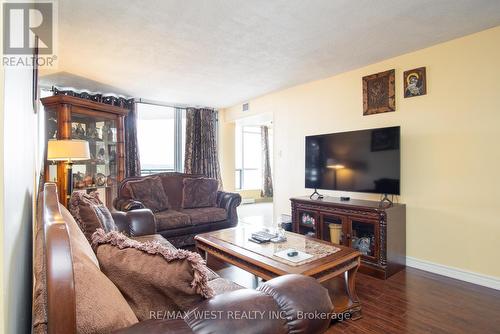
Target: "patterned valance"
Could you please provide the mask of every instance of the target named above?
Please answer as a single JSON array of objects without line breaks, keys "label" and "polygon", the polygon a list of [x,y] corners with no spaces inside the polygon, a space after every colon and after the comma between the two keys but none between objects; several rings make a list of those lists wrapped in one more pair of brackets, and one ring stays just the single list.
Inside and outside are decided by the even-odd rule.
[{"label": "patterned valance", "polygon": [[94,94],[84,91],[78,92],[71,90],[61,90],[55,87],[52,87],[53,95],[64,95],[76,97],[93,101],[97,102],[111,105],[123,108],[130,109],[134,106],[134,98],[128,98],[120,97],[112,95],[105,95],[98,93]]}]

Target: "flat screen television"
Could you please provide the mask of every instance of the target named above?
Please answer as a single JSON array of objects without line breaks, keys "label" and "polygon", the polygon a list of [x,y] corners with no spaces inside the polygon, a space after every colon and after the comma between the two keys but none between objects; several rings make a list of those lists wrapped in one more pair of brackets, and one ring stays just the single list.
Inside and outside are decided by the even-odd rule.
[{"label": "flat screen television", "polygon": [[305,187],[308,188],[357,192],[387,194],[400,195],[400,126],[391,127],[319,135],[307,136],[305,140]]}]

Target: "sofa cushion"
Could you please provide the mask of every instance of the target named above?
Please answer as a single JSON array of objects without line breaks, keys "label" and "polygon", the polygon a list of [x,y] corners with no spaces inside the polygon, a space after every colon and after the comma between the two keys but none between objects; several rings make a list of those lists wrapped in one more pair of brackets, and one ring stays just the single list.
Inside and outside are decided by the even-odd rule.
[{"label": "sofa cushion", "polygon": [[155,217],[157,225],[157,230],[159,231],[176,228],[183,227],[192,225],[190,219],[188,215],[174,210],[166,210],[168,211],[163,211],[155,213]]},{"label": "sofa cushion", "polygon": [[140,321],[150,319],[152,312],[161,311],[186,311],[205,299],[213,296],[213,291],[208,284],[208,278],[210,274],[203,260],[199,254],[180,249],[173,249],[162,245],[158,242],[149,242],[143,243],[127,238],[124,234],[114,231],[106,233],[100,228],[93,236],[93,244],[96,248],[97,257],[102,270],[113,282],[120,289]]},{"label": "sofa cushion", "polygon": [[83,232],[86,238],[90,241],[92,234],[99,228],[101,228],[108,232],[113,230],[117,230],[117,227],[108,209],[100,200],[97,192],[92,192],[88,194],[80,191],[74,191],[71,196],[69,207],[71,213]]},{"label": "sofa cushion", "polygon": [[153,177],[148,177],[136,180],[132,180],[126,183],[126,187],[128,188],[132,198],[141,202],[145,207],[150,209],[154,212],[157,212],[167,210],[169,207],[168,198],[162,186],[161,179],[157,176]]},{"label": "sofa cushion", "polygon": [[189,208],[214,207],[216,204],[218,185],[218,181],[214,179],[208,178],[185,178],[183,182],[183,197],[182,208]]},{"label": "sofa cushion", "polygon": [[95,255],[82,232],[77,225],[71,214],[61,204],[60,208],[62,216],[65,221],[69,231],[73,264],[76,305],[76,324],[78,333],[107,333],[111,331],[132,325],[138,321],[131,308],[118,289],[100,269]]},{"label": "sofa cushion", "polygon": [[163,188],[169,199],[169,204],[171,209],[177,210],[182,208],[182,200],[183,196],[182,192],[183,186],[183,179],[188,176],[186,174],[170,173],[163,173],[158,175],[160,177],[163,187]]},{"label": "sofa cushion", "polygon": [[194,225],[222,221],[227,219],[227,212],[225,209],[217,207],[203,207],[205,208],[188,209],[184,209],[181,213],[188,215],[191,221],[191,224]]}]

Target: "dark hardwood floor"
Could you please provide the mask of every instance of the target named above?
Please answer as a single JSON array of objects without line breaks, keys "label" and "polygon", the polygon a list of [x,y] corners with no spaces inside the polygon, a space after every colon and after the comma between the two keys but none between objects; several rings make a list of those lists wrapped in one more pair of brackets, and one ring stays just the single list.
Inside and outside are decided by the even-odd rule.
[{"label": "dark hardwood floor", "polygon": [[359,274],[357,282],[357,292],[362,304],[363,312],[363,318],[356,321],[347,321],[335,324],[327,333],[496,333],[500,333],[500,291],[486,288],[411,268],[408,268],[385,281],[376,279],[372,277]]},{"label": "dark hardwood floor", "polygon": [[[411,268],[407,269],[384,281],[359,273],[357,279],[357,291],[363,308],[363,318],[355,321],[350,320],[333,324],[327,333],[399,333],[476,333],[480,334],[493,333],[500,333],[500,291],[486,288]],[[247,287],[252,288],[255,281],[252,275],[238,268],[231,266],[224,266],[210,259],[209,266],[218,271],[220,275]]]}]

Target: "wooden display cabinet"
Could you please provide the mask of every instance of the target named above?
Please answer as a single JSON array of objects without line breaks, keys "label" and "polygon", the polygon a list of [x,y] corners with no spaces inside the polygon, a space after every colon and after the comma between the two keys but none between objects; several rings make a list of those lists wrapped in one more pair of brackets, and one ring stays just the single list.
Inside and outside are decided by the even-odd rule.
[{"label": "wooden display cabinet", "polygon": [[[75,161],[73,165],[73,191],[98,191],[101,199],[108,207],[112,207],[112,200],[117,194],[117,185],[125,176],[124,118],[128,113],[128,109],[76,97],[64,95],[58,95],[40,99],[45,109],[45,130],[47,140],[56,139],[79,139],[89,141],[91,159],[83,161]],[[66,162],[55,162],[45,160],[45,181],[57,181],[60,201],[66,207],[68,203],[67,192],[67,175]]]},{"label": "wooden display cabinet", "polygon": [[[306,234],[316,238],[331,242],[330,229],[330,224],[336,224],[338,234],[333,235],[338,239],[338,243],[356,249],[362,253],[360,271],[377,277],[385,279],[404,268],[406,263],[406,217],[404,204],[394,204],[388,207],[379,207],[379,202],[360,200],[341,201],[339,198],[327,197],[318,200],[307,197],[291,198],[293,229],[294,233]],[[307,217],[312,217],[315,223],[307,229],[308,225],[303,223],[311,220]]]}]

